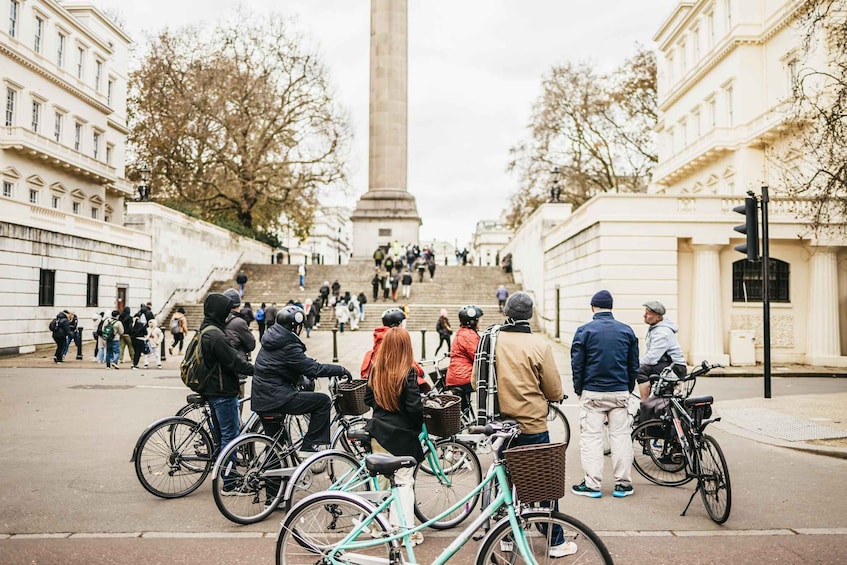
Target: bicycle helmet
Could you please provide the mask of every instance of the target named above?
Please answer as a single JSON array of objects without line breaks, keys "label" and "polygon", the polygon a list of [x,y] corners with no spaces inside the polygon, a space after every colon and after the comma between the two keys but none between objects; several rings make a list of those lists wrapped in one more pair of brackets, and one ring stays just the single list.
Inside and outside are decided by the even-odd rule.
[{"label": "bicycle helmet", "polygon": [[382,322],[384,326],[391,327],[399,326],[406,320],[406,316],[403,310],[395,307],[396,308],[389,308],[382,313]]},{"label": "bicycle helmet", "polygon": [[276,317],[276,323],[281,325],[298,335],[299,335],[303,327],[306,318],[304,310],[298,306],[294,305],[287,305],[280,310]]},{"label": "bicycle helmet", "polygon": [[480,318],[483,316],[483,312],[480,308],[473,305],[469,305],[459,309],[458,315],[461,327],[476,327]]}]

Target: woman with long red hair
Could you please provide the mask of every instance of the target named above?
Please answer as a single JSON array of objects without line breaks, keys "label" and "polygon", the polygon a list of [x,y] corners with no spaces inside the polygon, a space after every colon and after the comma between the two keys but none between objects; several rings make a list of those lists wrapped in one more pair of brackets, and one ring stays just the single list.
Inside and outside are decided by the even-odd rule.
[{"label": "woman with long red hair", "polygon": [[[397,456],[413,456],[419,461],[423,460],[423,453],[419,437],[423,422],[423,409],[414,361],[411,339],[409,333],[403,327],[391,327],[385,334],[376,356],[370,375],[365,395],[365,403],[373,408],[373,417],[365,427],[371,436],[372,452],[377,453],[387,453]],[[396,471],[395,478],[404,512],[405,524],[410,528],[414,523],[414,469],[405,468]],[[392,526],[399,526],[400,522],[392,506],[388,519]],[[415,545],[423,542],[423,536],[419,531],[410,537]]]}]

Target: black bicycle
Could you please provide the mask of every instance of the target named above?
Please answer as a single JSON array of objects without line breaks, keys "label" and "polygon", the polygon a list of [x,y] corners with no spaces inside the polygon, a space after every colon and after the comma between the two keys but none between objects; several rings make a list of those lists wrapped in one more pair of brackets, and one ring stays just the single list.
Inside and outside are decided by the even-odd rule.
[{"label": "black bicycle", "polygon": [[639,473],[650,481],[663,486],[678,486],[696,479],[697,485],[681,515],[685,515],[695,495],[699,492],[710,518],[718,524],[726,523],[731,511],[731,487],[730,476],[723,452],[715,439],[704,433],[706,426],[721,419],[712,417],[713,396],[687,397],[697,377],[704,375],[720,365],[711,365],[705,361],[687,377],[678,378],[669,367],[654,379],[653,395],[666,402],[666,410],[656,418],[640,422],[632,432],[634,455],[634,466]]}]

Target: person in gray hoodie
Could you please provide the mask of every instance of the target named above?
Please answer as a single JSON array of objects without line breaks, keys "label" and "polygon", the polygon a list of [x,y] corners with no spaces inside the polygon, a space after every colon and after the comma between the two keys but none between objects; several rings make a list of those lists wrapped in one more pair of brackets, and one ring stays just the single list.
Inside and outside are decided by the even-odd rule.
[{"label": "person in gray hoodie", "polygon": [[643,304],[645,311],[643,317],[645,322],[650,326],[646,338],[646,350],[639,360],[640,365],[637,380],[642,401],[648,399],[650,392],[649,376],[658,374],[667,367],[672,365],[673,372],[681,378],[685,376],[687,370],[686,361],[679,344],[677,334],[679,330],[679,326],[669,319],[665,319],[666,309],[662,303],[657,301],[649,301]]}]

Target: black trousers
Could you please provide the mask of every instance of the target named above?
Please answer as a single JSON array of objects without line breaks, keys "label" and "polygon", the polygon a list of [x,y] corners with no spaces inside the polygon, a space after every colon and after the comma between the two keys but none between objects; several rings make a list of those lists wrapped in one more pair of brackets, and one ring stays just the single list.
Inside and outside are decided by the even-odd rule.
[{"label": "black trousers", "polygon": [[63,355],[66,343],[66,339],[64,336],[59,338],[54,337],[54,340],[57,346],[54,355],[54,360],[57,362],[61,362],[63,359]]}]

